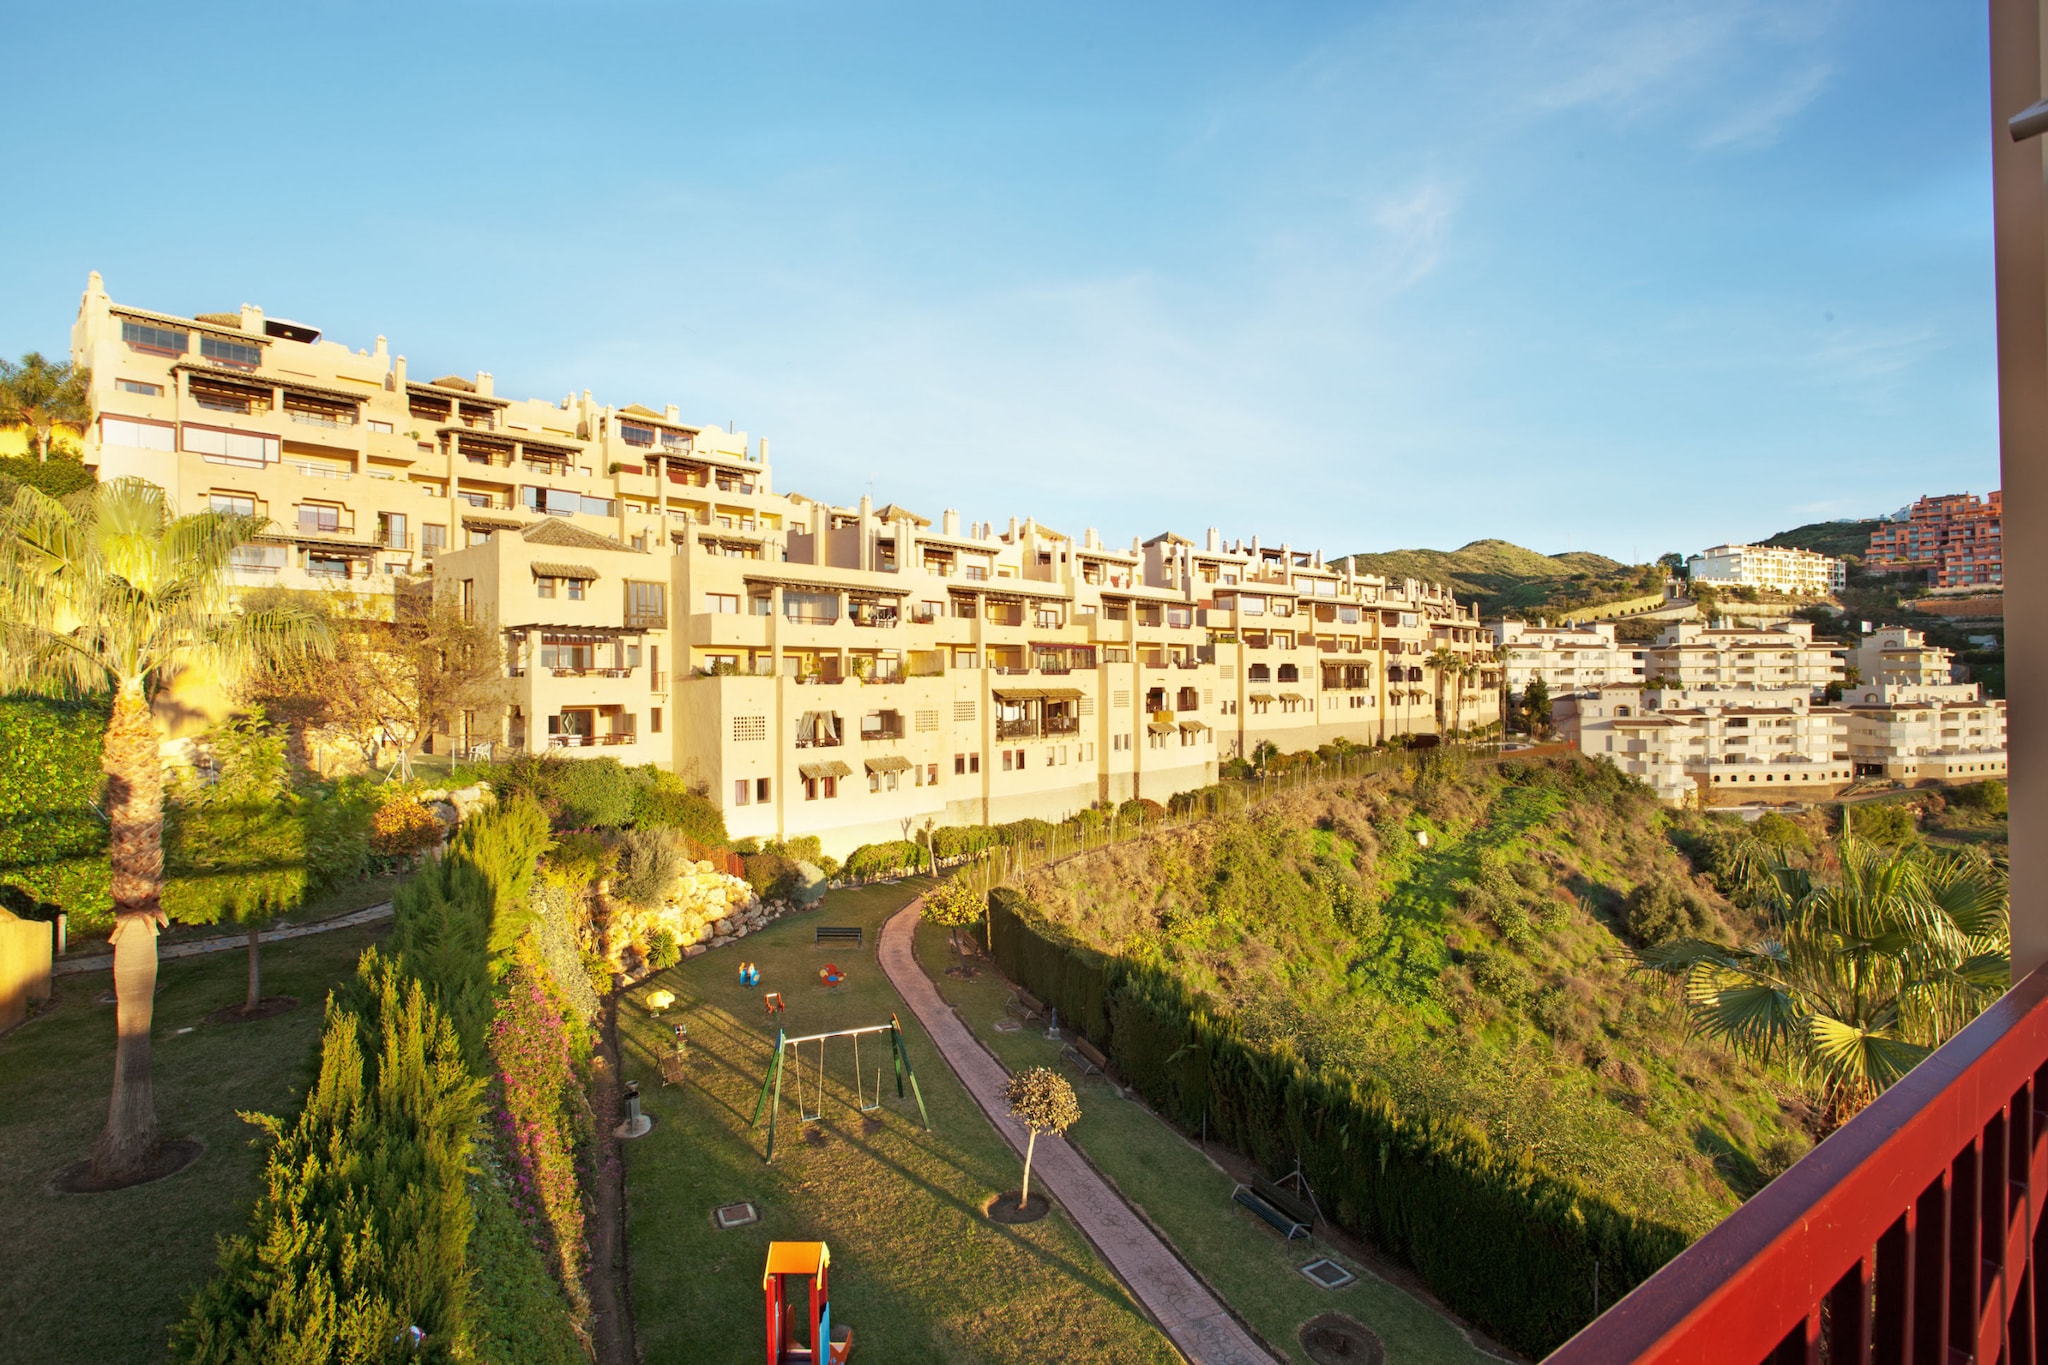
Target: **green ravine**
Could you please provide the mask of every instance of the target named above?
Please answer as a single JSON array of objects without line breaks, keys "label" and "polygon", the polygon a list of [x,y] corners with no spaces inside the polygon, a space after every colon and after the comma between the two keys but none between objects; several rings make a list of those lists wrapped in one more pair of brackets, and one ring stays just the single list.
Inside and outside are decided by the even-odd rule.
[{"label": "green ravine", "polygon": [[1382,575],[1391,580],[1410,578],[1446,585],[1464,602],[1476,603],[1482,617],[1559,611],[1595,606],[1656,591],[1664,581],[1661,570],[1646,579],[1643,566],[1629,566],[1595,553],[1578,550],[1550,556],[1502,540],[1485,538],[1452,551],[1409,549],[1351,555],[1348,560],[1362,573]]},{"label": "green ravine", "polygon": [[1692,876],[1654,802],[1600,765],[1576,763],[1420,774],[1307,795],[1250,823],[1231,819],[1097,854],[1031,875],[1020,888],[1041,913],[1080,942],[1171,973],[1256,1038],[1292,1046],[1310,1065],[1384,1079],[1409,1111],[1476,1121],[1500,1150],[1518,1151],[1625,1210],[1699,1235],[1804,1146],[1796,1091],[1722,1047],[1692,1038],[1668,985],[1639,973],[1616,920],[1625,895],[1641,882],[1682,886],[1720,919],[1719,933],[1735,938],[1747,919]]}]

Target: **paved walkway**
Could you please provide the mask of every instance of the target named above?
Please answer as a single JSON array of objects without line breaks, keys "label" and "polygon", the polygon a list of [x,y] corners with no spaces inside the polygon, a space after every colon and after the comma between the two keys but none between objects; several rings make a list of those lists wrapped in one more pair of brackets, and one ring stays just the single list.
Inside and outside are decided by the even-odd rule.
[{"label": "paved walkway", "polygon": [[[286,925],[259,933],[259,943],[266,944],[375,922],[390,918],[394,912],[389,901],[353,912],[303,925]],[[211,953],[247,949],[246,933],[158,945],[159,961]],[[53,966],[53,975],[60,976],[112,969],[113,955],[109,953],[59,957]]]},{"label": "paved walkway", "polygon": [[[1272,1359],[1230,1315],[1224,1307],[1088,1163],[1059,1137],[1047,1137],[1045,1151],[1034,1154],[1033,1181],[1049,1190],[1181,1351],[1195,1365],[1272,1365]],[[893,916],[882,928],[877,955],[883,971],[926,1029],[941,1055],[1020,1157],[1026,1145],[1026,1131],[1009,1116],[1001,1093],[1009,1074],[944,1001],[915,959],[912,940],[922,912],[920,900]]]}]

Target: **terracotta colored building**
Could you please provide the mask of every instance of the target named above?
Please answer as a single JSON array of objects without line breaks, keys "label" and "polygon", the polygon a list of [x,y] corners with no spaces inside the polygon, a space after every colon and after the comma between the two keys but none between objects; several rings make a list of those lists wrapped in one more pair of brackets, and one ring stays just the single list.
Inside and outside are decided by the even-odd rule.
[{"label": "terracotta colored building", "polygon": [[2003,582],[2001,490],[1993,490],[1985,499],[1964,493],[1920,498],[1910,508],[1905,519],[1884,524],[1872,536],[1866,563],[1874,570],[1899,572],[1926,571],[1934,587],[2000,586]]}]

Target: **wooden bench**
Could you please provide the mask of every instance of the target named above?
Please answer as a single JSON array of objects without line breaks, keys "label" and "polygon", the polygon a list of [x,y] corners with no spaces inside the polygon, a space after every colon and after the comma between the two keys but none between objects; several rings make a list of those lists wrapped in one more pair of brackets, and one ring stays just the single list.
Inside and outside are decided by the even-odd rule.
[{"label": "wooden bench", "polygon": [[849,944],[857,947],[863,945],[864,929],[857,926],[820,926],[815,929],[814,946],[830,944]]},{"label": "wooden bench", "polygon": [[666,1086],[684,1084],[687,1078],[686,1056],[680,1052],[671,1052],[660,1057],[660,1069],[662,1084]]},{"label": "wooden bench", "polygon": [[1021,1019],[1031,1019],[1042,1018],[1046,1012],[1045,1006],[1027,991],[1019,988],[1012,991],[1005,1007]]},{"label": "wooden bench", "polygon": [[1086,1076],[1105,1074],[1108,1064],[1105,1056],[1083,1037],[1075,1036],[1063,1050],[1063,1055],[1069,1060]]},{"label": "wooden bench", "polygon": [[1249,1184],[1241,1183],[1235,1186],[1231,1199],[1265,1221],[1289,1241],[1312,1234],[1314,1212],[1291,1193],[1263,1179],[1256,1179]]}]

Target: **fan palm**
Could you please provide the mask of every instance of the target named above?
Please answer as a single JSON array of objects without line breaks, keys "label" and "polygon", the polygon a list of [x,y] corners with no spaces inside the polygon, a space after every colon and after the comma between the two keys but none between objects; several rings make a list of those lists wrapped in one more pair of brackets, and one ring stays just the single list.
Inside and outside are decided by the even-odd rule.
[{"label": "fan palm", "polygon": [[61,424],[81,431],[91,419],[90,392],[90,370],[64,362],[53,362],[32,351],[18,363],[0,360],[0,426],[23,426],[33,438],[39,461],[47,461],[55,429]]},{"label": "fan palm", "polygon": [[1742,948],[1688,939],[1645,951],[1644,966],[1681,979],[1688,1012],[1698,1028],[1765,1062],[1782,1059],[1801,1080],[1818,1089],[1831,1127],[1909,1071],[2003,991],[2010,965],[2006,876],[1981,852],[1930,855],[1884,849],[1846,835],[1835,848],[1839,870],[1824,877],[1776,852],[1756,855],[1758,889],[1777,926],[1774,938]]},{"label": "fan palm", "polygon": [[102,759],[110,849],[117,1034],[115,1077],[108,1122],[91,1155],[94,1177],[116,1183],[145,1170],[159,1142],[150,1075],[149,1035],[157,966],[156,939],[161,925],[163,783],[153,699],[174,673],[193,664],[209,664],[230,674],[252,662],[329,648],[318,618],[290,606],[245,614],[234,611],[225,583],[232,550],[268,525],[260,518],[211,512],[173,518],[161,488],[127,477],[57,501],[30,487],[19,488],[0,520],[0,691],[113,694]]}]

